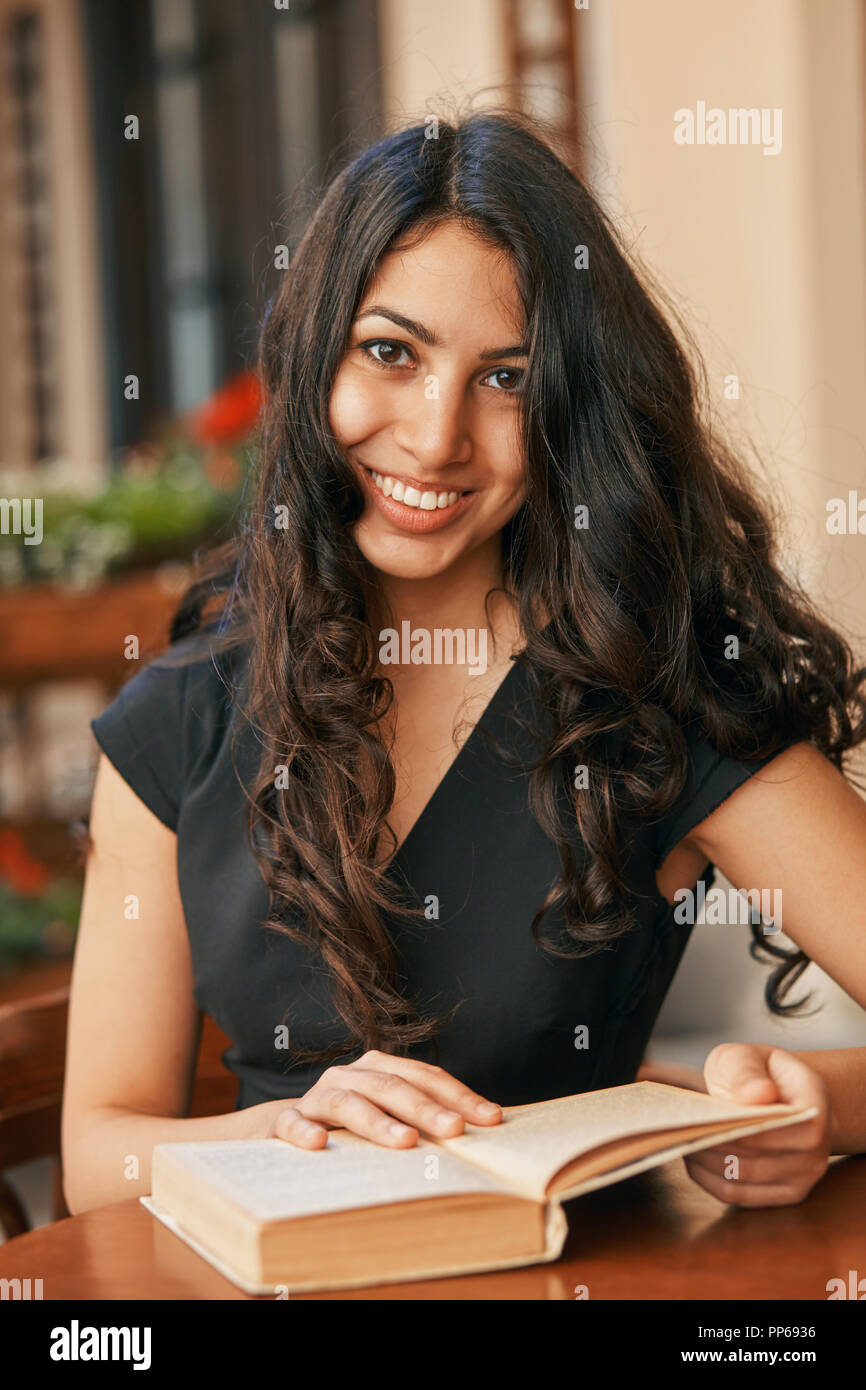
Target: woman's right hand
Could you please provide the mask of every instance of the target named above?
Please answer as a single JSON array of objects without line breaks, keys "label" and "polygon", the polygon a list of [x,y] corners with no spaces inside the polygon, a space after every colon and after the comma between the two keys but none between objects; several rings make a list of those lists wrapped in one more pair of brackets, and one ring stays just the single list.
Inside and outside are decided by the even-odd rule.
[{"label": "woman's right hand", "polygon": [[289,1102],[268,1102],[268,1135],[302,1148],[315,1149],[326,1147],[328,1128],[344,1128],[383,1146],[404,1148],[416,1145],[421,1129],[432,1137],[450,1138],[462,1132],[466,1121],[479,1125],[492,1125],[501,1122],[501,1107],[479,1095],[438,1066],[370,1050],[349,1065],[329,1067],[303,1097]]}]

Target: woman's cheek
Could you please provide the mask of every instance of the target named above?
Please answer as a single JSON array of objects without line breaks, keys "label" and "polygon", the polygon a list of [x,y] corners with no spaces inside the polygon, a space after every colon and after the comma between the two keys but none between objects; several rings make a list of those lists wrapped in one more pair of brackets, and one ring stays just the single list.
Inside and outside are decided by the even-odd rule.
[{"label": "woman's cheek", "polygon": [[329,407],[329,419],[332,431],[343,447],[349,447],[373,434],[378,426],[381,407],[370,388],[353,382],[349,376],[338,374],[333,387]]},{"label": "woman's cheek", "polygon": [[508,506],[513,514],[525,500],[527,491],[527,479],[526,470],[518,442],[505,440],[500,457],[504,460],[501,476],[503,488],[509,499]]},{"label": "woman's cheek", "polygon": [[525,496],[526,474],[523,452],[523,441],[517,414],[515,411],[509,419],[502,422],[490,449],[490,457],[501,460],[502,478],[514,496],[522,490]]}]

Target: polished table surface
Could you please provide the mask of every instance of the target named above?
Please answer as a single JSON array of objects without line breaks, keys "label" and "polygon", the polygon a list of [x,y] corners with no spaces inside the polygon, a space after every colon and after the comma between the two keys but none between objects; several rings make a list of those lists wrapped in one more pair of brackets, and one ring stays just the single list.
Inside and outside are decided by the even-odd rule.
[{"label": "polished table surface", "polygon": [[[581,1287],[590,1299],[677,1300],[826,1300],[829,1279],[848,1280],[851,1269],[866,1276],[866,1157],[834,1158],[826,1175],[800,1205],[771,1208],[737,1208],[721,1203],[688,1178],[682,1159],[569,1202],[565,1208],[570,1230],[559,1261],[510,1271],[351,1290],[289,1295],[293,1299],[509,1300],[574,1299]],[[226,1280],[133,1199],[93,1210],[30,1232],[0,1246],[0,1278],[42,1278],[44,1300],[235,1300],[249,1297]]]}]

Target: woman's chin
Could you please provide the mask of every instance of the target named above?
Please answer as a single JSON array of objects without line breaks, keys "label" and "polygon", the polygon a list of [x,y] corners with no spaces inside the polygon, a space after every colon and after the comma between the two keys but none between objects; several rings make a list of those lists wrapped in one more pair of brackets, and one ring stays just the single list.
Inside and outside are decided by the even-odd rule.
[{"label": "woman's chin", "polygon": [[446,572],[454,563],[457,557],[453,555],[419,555],[399,554],[374,547],[359,546],[369,564],[382,575],[395,579],[406,580],[419,580],[432,579]]},{"label": "woman's chin", "polygon": [[365,527],[355,527],[355,541],[368,563],[381,573],[395,579],[431,579],[446,572],[459,558],[464,547],[440,542],[433,536],[404,537],[395,535],[375,535]]}]

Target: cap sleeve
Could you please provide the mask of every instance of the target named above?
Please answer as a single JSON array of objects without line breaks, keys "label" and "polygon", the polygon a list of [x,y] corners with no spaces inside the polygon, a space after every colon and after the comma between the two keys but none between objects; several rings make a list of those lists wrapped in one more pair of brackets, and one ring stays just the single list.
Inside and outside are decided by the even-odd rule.
[{"label": "cap sleeve", "polygon": [[688,775],[682,791],[668,812],[654,824],[654,867],[658,869],[672,849],[697,825],[705,819],[738,788],[781,753],[788,744],[784,744],[762,759],[743,761],[725,757],[710,743],[698,725],[685,730],[688,759]]},{"label": "cap sleeve", "polygon": [[170,829],[176,832],[183,793],[187,757],[186,738],[187,694],[190,664],[176,664],[185,654],[186,642],[180,642],[139,670],[118,693],[113,701],[90,725],[98,745],[142,802]]}]

